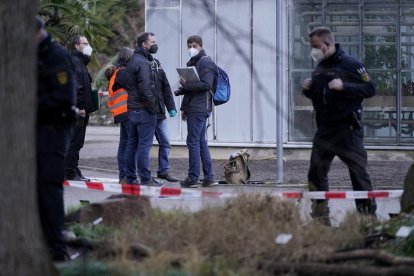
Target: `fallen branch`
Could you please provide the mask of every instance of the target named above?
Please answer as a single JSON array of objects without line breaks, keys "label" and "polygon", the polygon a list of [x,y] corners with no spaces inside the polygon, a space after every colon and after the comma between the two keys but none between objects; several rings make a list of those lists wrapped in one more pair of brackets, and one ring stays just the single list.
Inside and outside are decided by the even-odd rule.
[{"label": "fallen branch", "polygon": [[414,268],[406,266],[388,267],[359,266],[342,265],[332,264],[308,263],[273,263],[271,265],[273,274],[276,275],[287,273],[295,273],[299,275],[334,275],[339,276],[344,275],[360,276],[358,275],[371,276],[405,276],[414,275]]},{"label": "fallen branch", "polygon": [[375,260],[379,264],[393,266],[414,266],[414,258],[410,257],[406,257],[396,256],[386,252],[382,250],[364,249],[360,249],[358,250],[352,250],[354,251],[336,253],[324,259],[323,261],[332,262],[337,262],[349,260],[371,259]]}]

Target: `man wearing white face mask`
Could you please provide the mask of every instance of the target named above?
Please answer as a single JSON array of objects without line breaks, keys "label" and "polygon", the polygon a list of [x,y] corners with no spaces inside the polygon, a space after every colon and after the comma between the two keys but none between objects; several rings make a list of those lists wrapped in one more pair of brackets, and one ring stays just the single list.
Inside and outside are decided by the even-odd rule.
[{"label": "man wearing white face mask", "polygon": [[218,184],[214,179],[211,158],[206,138],[207,120],[211,113],[212,109],[212,97],[211,92],[217,80],[215,79],[216,66],[212,60],[208,57],[202,47],[203,46],[202,37],[194,35],[189,37],[187,40],[188,53],[191,59],[187,62],[187,66],[195,66],[200,80],[192,82],[180,80],[181,87],[174,95],[184,95],[181,107],[182,115],[182,119],[187,122],[187,127],[188,133],[186,142],[189,152],[189,165],[188,176],[185,180],[181,182],[181,186],[187,188],[197,188],[200,172],[200,162],[202,165],[204,179],[202,183],[202,187],[210,187]]},{"label": "man wearing white face mask", "polygon": [[77,107],[79,111],[80,118],[78,123],[73,128],[69,147],[66,159],[65,179],[81,181],[90,181],[83,176],[78,166],[79,157],[79,153],[84,144],[86,129],[89,119],[89,114],[97,110],[96,109],[93,102],[91,85],[92,79],[87,68],[93,50],[85,36],[77,35],[70,39],[70,47],[72,62],[74,67],[76,84],[77,98]]},{"label": "man wearing white face mask", "polygon": [[[313,191],[329,191],[327,175],[333,158],[337,156],[346,164],[349,170],[353,189],[357,191],[369,191],[373,189],[370,178],[366,170],[367,160],[367,154],[363,146],[362,103],[363,99],[374,96],[376,91],[375,85],[371,80],[363,64],[343,51],[339,44],[335,44],[334,36],[328,28],[317,28],[309,34],[311,47],[311,57],[317,64],[311,79],[306,79],[303,84],[303,94],[312,100],[316,116],[317,131],[314,138],[308,175],[309,189]],[[312,216],[319,219],[326,224],[330,224],[327,200],[313,200],[312,209]],[[376,204],[375,199],[355,199],[357,210],[362,214],[375,216]]]}]

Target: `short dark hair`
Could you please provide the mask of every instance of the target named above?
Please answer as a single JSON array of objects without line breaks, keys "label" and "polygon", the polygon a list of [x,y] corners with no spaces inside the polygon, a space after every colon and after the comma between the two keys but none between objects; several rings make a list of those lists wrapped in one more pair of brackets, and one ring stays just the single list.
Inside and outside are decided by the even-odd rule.
[{"label": "short dark hair", "polygon": [[323,38],[324,42],[334,43],[335,42],[333,33],[332,32],[329,28],[325,27],[319,27],[315,29],[309,34],[309,38],[311,38],[315,36],[321,38]]},{"label": "short dark hair", "polygon": [[151,32],[144,32],[140,34],[139,35],[137,39],[137,47],[142,47],[142,43],[147,42],[150,36],[155,36],[155,34]]},{"label": "short dark hair", "polygon": [[75,45],[80,44],[80,38],[82,37],[86,37],[83,35],[76,35],[72,37],[71,37],[69,41],[69,49],[72,50],[76,48]]},{"label": "short dark hair", "polygon": [[191,35],[193,36],[188,37],[187,42],[187,44],[193,43],[197,43],[201,48],[203,45],[202,38],[200,36],[196,35]]}]

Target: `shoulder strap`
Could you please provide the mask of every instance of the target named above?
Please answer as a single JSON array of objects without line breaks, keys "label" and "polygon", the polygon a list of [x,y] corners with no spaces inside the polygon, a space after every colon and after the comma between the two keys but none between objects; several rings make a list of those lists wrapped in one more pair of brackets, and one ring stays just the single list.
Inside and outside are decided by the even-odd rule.
[{"label": "shoulder strap", "polygon": [[120,67],[118,67],[114,72],[111,77],[109,82],[108,89],[109,96],[112,97],[110,96],[114,93],[113,89],[113,86],[115,82],[116,76],[117,74],[120,69]]}]

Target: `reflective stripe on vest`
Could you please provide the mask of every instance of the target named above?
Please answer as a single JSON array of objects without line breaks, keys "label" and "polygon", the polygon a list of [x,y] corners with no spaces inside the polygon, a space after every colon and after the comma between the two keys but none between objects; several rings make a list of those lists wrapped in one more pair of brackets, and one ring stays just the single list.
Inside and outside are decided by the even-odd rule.
[{"label": "reflective stripe on vest", "polygon": [[107,104],[111,112],[114,117],[124,113],[127,112],[127,100],[128,96],[127,92],[124,88],[120,88],[115,91],[113,91],[113,85],[114,85],[117,74],[120,69],[119,67],[118,69],[116,69],[112,76],[111,76],[108,88],[109,99]]}]

